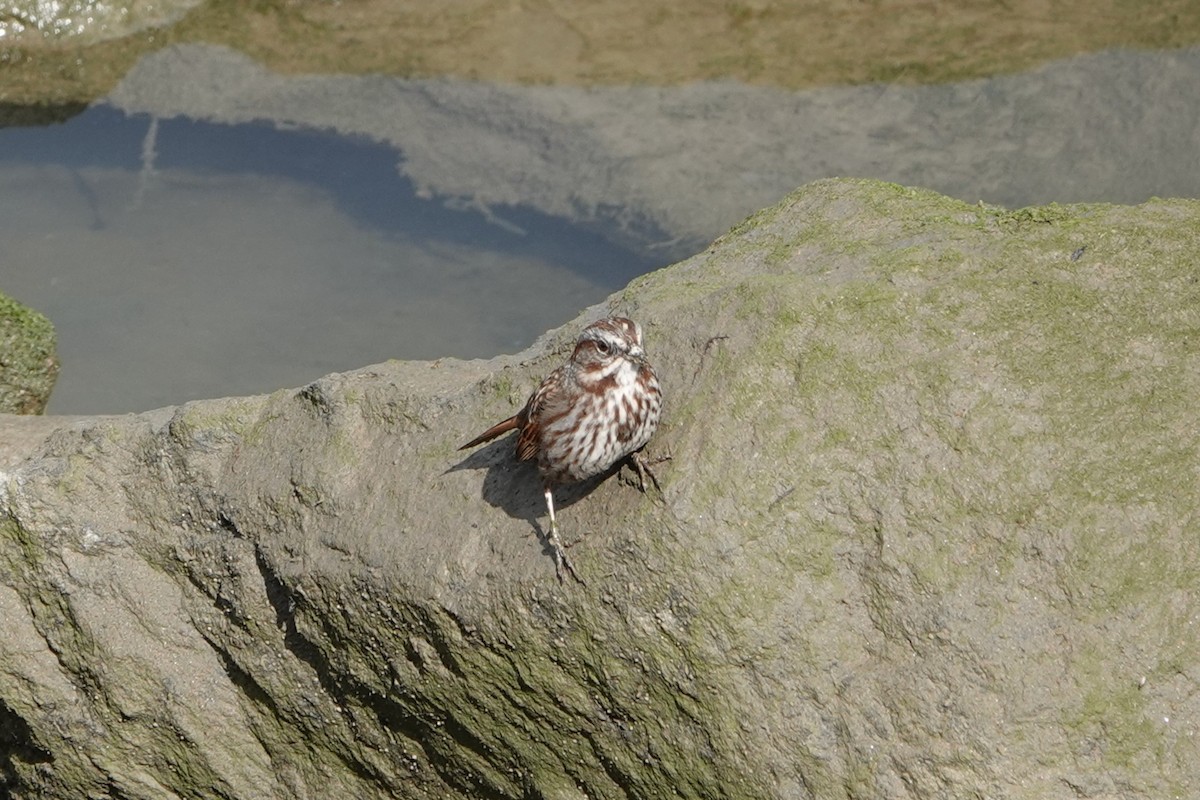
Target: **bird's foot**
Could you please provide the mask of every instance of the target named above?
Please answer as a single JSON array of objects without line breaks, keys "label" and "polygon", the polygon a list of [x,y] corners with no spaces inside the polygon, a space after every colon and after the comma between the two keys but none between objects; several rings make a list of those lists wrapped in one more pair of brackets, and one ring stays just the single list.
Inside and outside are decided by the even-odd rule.
[{"label": "bird's foot", "polygon": [[627,461],[637,475],[638,481],[637,486],[642,493],[646,494],[646,478],[649,477],[650,481],[659,494],[663,493],[659,482],[651,468],[661,463],[671,460],[671,455],[664,455],[648,460],[640,451],[631,454],[627,457]]},{"label": "bird's foot", "polygon": [[574,580],[582,585],[586,585],[585,581],[579,576],[567,556],[566,551],[558,536],[556,525],[551,524],[547,537],[549,543],[552,549],[555,560],[556,574],[561,584],[565,582],[565,574],[569,574]]}]

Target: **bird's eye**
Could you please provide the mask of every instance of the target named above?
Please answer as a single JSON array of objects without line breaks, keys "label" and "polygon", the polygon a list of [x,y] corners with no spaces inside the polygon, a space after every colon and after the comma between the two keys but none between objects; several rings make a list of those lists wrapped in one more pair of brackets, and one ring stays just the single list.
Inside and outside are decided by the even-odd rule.
[{"label": "bird's eye", "polygon": [[607,355],[610,351],[611,348],[609,343],[602,340],[597,340],[596,345],[597,349],[600,354]]}]

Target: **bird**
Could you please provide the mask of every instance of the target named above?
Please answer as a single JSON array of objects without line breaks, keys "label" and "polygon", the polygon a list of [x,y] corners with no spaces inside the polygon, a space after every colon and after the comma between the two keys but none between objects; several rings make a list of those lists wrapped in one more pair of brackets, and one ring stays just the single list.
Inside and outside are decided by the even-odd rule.
[{"label": "bird", "polygon": [[576,482],[604,473],[619,461],[629,459],[637,473],[643,493],[647,475],[658,489],[658,480],[639,453],[656,431],[662,414],[663,396],[659,379],[645,355],[641,325],[626,317],[609,317],[592,322],[579,334],[570,359],[547,375],[517,414],[499,422],[459,448],[466,451],[512,430],[519,431],[514,442],[518,461],[536,460],[549,518],[548,541],[554,553],[557,576],[562,583],[565,572],[583,584],[567,557],[559,537],[553,502],[553,487]]}]

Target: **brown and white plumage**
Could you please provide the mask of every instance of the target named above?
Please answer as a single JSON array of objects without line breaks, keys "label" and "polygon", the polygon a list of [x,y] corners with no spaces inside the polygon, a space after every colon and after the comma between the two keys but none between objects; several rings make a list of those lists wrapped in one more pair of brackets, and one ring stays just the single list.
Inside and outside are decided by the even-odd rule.
[{"label": "brown and white plumage", "polygon": [[[627,318],[615,317],[592,322],[579,336],[570,360],[549,374],[517,414],[495,425],[459,449],[469,449],[516,428],[516,455],[519,460],[537,460],[550,518],[549,541],[554,548],[560,579],[564,567],[575,576],[558,540],[552,497],[552,485],[574,482],[598,475],[642,448],[656,431],[662,408],[662,392],[656,375],[644,354],[641,326]],[[639,476],[644,467],[638,464]]]}]

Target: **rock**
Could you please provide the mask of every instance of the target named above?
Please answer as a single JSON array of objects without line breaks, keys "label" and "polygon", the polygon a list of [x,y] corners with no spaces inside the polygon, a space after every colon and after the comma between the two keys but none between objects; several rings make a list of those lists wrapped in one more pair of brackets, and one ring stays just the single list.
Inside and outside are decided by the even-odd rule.
[{"label": "rock", "polygon": [[[874,181],[823,181],[803,188],[683,263],[644,277],[521,355],[482,362],[385,363],[261,397],[206,401],[136,416],[69,420],[23,451],[0,478],[0,783],[14,796],[723,798],[1167,796],[1200,784],[1196,744],[1200,546],[1197,536],[1195,399],[1200,388],[1199,202],[1157,200],[1138,207],[1078,206],[1002,211]],[[463,455],[455,447],[516,408],[586,322],[612,310],[638,318],[668,393],[667,421],[650,447],[674,458],[658,470],[665,494],[643,496],[617,478],[559,499],[562,531],[586,586],[559,583],[537,532],[545,521],[535,473],[513,463],[508,438]]]},{"label": "rock", "polygon": [[58,374],[59,365],[56,353],[56,339],[53,326],[45,316],[0,293],[0,414],[41,414],[44,410]]}]

